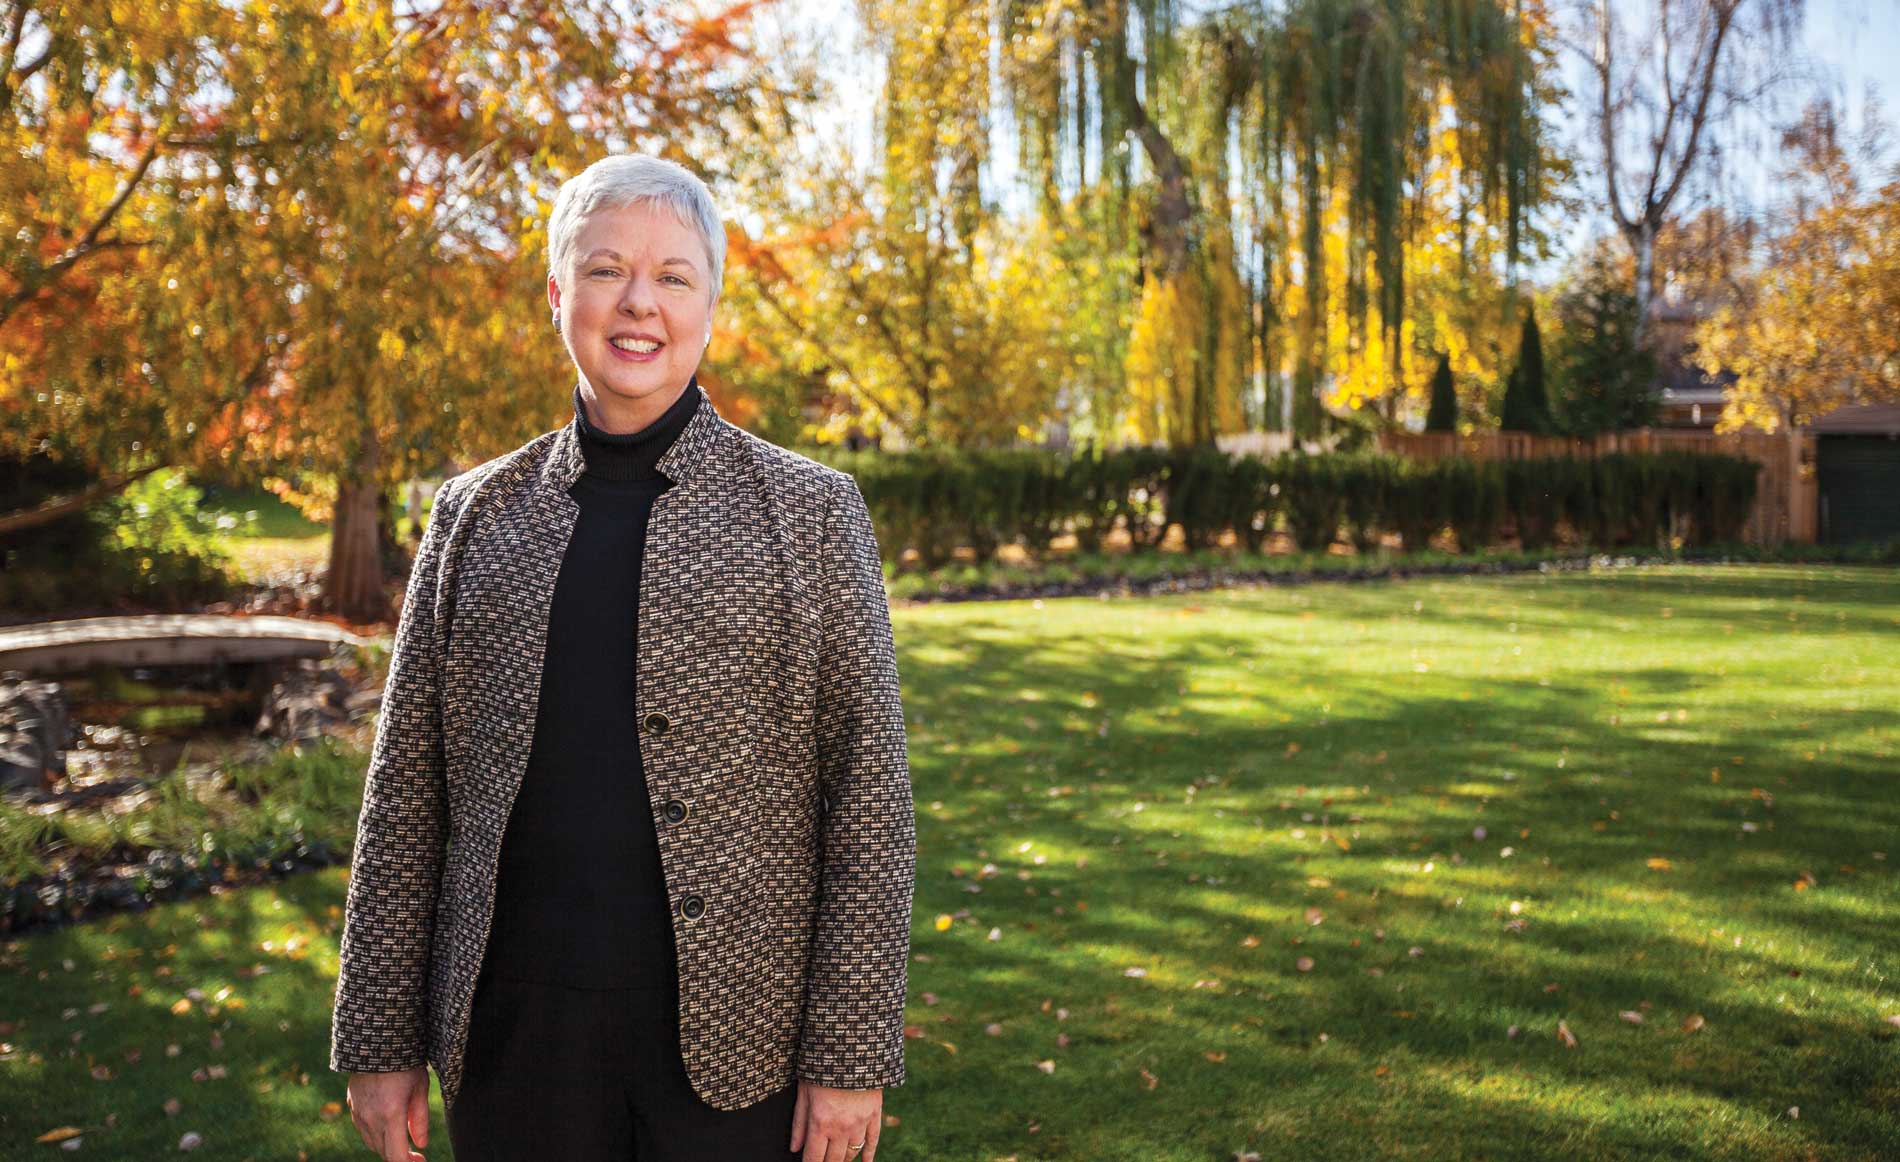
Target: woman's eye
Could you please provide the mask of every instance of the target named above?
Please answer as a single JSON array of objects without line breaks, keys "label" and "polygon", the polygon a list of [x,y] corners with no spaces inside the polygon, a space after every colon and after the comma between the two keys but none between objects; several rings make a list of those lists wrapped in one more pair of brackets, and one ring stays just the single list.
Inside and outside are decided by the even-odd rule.
[{"label": "woman's eye", "polygon": [[682,286],[687,285],[687,283],[685,279],[679,276],[673,275],[666,276]]},{"label": "woman's eye", "polygon": [[613,268],[599,268],[591,272],[592,274],[599,275],[603,274],[610,275],[617,273]]}]

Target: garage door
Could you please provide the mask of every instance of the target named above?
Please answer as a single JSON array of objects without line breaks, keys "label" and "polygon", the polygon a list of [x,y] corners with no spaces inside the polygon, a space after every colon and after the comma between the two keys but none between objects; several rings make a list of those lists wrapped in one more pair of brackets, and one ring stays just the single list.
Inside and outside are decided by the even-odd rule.
[{"label": "garage door", "polygon": [[1817,438],[1816,463],[1823,540],[1830,543],[1900,540],[1900,438],[1872,435],[1824,435]]}]

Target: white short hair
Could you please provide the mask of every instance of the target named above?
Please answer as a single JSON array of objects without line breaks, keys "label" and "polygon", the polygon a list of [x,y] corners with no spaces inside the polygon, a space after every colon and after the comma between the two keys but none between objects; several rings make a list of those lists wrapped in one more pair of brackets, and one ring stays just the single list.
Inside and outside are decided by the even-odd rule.
[{"label": "white short hair", "polygon": [[711,302],[717,304],[722,285],[727,240],[717,206],[708,187],[697,175],[675,162],[646,154],[618,154],[601,158],[561,185],[551,210],[547,239],[549,274],[560,282],[584,218],[597,210],[619,208],[645,201],[665,205],[683,224],[697,231],[711,264],[710,277]]}]

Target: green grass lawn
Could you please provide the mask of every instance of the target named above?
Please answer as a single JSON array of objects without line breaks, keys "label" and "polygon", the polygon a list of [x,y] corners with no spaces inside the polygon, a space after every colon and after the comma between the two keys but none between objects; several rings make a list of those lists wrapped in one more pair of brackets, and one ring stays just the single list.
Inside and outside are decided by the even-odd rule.
[{"label": "green grass lawn", "polygon": [[[1900,575],[1890,568],[1746,565],[1240,589],[1161,598],[968,603],[900,608],[897,619],[920,826],[907,1085],[887,1091],[880,1159],[1223,1162],[1232,1159],[1874,1159],[1900,1156],[1900,794]],[[188,1130],[204,1135],[200,1158],[367,1158],[346,1113],[325,1057],[344,875],[333,871],[14,942],[0,968],[0,1157],[52,1156],[34,1138],[61,1125],[85,1129],[82,1156],[140,1159],[171,1153]],[[450,1157],[438,1103],[428,1156]]]},{"label": "green grass lawn", "polygon": [[311,521],[294,507],[261,486],[245,489],[209,488],[199,506],[202,511],[220,519],[222,531],[221,547],[231,558],[236,575],[244,580],[254,582],[275,571],[297,568],[320,568],[329,556],[330,526]]}]

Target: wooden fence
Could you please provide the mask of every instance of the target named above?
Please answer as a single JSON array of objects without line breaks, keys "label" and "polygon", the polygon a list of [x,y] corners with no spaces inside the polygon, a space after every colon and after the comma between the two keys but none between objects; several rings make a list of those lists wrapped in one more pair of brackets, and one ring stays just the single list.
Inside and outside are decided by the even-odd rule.
[{"label": "wooden fence", "polygon": [[1814,543],[1819,529],[1814,437],[1809,433],[1769,434],[1751,431],[1718,435],[1707,431],[1646,428],[1598,435],[1592,438],[1536,435],[1522,432],[1485,432],[1466,436],[1453,433],[1380,433],[1377,440],[1382,451],[1424,460],[1457,456],[1491,459],[1520,459],[1567,455],[1588,458],[1615,452],[1696,451],[1744,455],[1763,465],[1755,506],[1743,528],[1743,540],[1754,544]]}]

